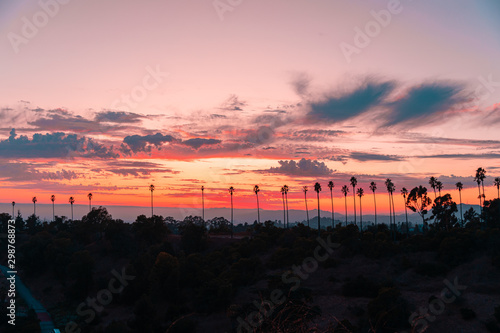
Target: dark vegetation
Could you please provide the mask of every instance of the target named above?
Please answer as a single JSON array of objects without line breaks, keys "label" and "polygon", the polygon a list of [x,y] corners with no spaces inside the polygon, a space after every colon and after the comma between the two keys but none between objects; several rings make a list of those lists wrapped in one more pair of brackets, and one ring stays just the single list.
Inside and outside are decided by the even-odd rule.
[{"label": "dark vegetation", "polygon": [[[190,216],[181,221],[159,216],[147,217],[141,214],[132,225],[112,218],[104,207],[95,208],[80,220],[73,221],[57,217],[55,222],[42,223],[33,215],[24,221],[21,216],[16,217],[18,265],[23,279],[38,299],[43,299],[57,327],[64,328],[69,321],[75,321],[83,332],[236,332],[240,318],[247,319],[261,307],[262,323],[255,328],[255,332],[380,332],[411,331],[409,316],[420,305],[407,298],[403,290],[405,286],[393,278],[412,271],[420,279],[442,281],[450,271],[481,256],[487,256],[497,273],[500,269],[500,200],[485,201],[482,217],[471,211],[465,214],[467,221],[463,227],[453,215],[457,206],[446,195],[436,199],[427,231],[408,236],[405,232],[392,233],[386,225],[366,226],[362,234],[354,224],[321,230],[321,238],[341,244],[331,257],[319,263],[318,271],[297,285],[284,281],[282,274],[312,256],[318,244],[317,231],[300,224],[290,229],[277,228],[271,221],[235,227],[235,240],[228,237],[231,226],[227,219],[217,218],[204,222],[201,218]],[[123,268],[133,279],[92,317],[77,314],[78,305],[107,287],[114,271],[121,272]],[[354,260],[386,261],[391,273],[361,272],[344,272],[341,267]],[[481,327],[496,333],[500,322],[500,299],[489,311],[489,318]],[[346,317],[333,316],[325,312],[324,295],[343,299],[338,312]],[[476,310],[460,303],[455,312],[465,321],[479,320]],[[20,320],[15,332],[37,332],[32,328],[37,319],[30,315]],[[283,302],[267,307],[276,290],[281,290]],[[4,233],[10,215],[3,213],[0,217],[0,227]],[[5,312],[0,314],[0,331],[7,331]],[[1,290],[0,300],[4,298],[6,290]],[[2,238],[2,249],[7,246]],[[322,276],[330,277],[319,281]]]}]

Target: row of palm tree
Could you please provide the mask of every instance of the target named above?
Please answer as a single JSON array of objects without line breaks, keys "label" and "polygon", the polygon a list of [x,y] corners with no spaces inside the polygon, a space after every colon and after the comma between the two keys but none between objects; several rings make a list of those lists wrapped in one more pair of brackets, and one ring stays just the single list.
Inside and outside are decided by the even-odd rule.
[{"label": "row of palm tree", "polygon": [[[73,210],[73,205],[75,202],[74,196],[70,196],[69,199],[68,203],[69,202],[71,206],[71,212],[72,220],[74,219]],[[50,199],[52,203],[53,207],[53,221],[55,221],[55,199],[56,199],[55,195],[51,195]],[[36,217],[36,204],[38,200],[36,196],[35,196],[31,198],[34,205],[34,209],[33,213]],[[91,211],[91,207],[92,193],[88,193],[87,198],[88,196],[89,202],[89,211]],[[12,204],[13,208],[13,212],[12,216],[14,216],[14,209],[15,203],[13,200]],[[154,187],[152,184],[153,188],[154,190]]]}]

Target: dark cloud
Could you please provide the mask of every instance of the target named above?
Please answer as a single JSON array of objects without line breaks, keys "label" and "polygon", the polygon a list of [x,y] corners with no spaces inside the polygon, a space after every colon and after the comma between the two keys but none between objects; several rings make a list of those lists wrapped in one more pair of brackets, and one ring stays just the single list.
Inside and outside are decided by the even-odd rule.
[{"label": "dark cloud", "polygon": [[461,84],[443,83],[426,83],[419,86],[413,87],[409,89],[405,96],[394,102],[389,104],[390,112],[386,114],[386,120],[383,126],[391,126],[401,124],[412,126],[418,126],[427,124],[431,121],[438,115],[450,110],[458,105],[467,101],[467,97],[464,93],[464,88]]},{"label": "dark cloud", "polygon": [[477,154],[473,154],[467,153],[469,154],[446,154],[426,155],[418,156],[418,158],[440,158],[465,159],[496,159],[500,158],[500,153],[491,153]]},{"label": "dark cloud", "polygon": [[193,138],[182,142],[183,145],[186,145],[195,149],[197,149],[205,145],[214,145],[219,144],[222,142],[221,140],[213,139]]},{"label": "dark cloud", "polygon": [[357,152],[353,152],[348,156],[352,159],[363,162],[368,161],[399,161],[403,160],[403,158],[395,155],[386,155],[370,153]]},{"label": "dark cloud", "polygon": [[295,73],[291,81],[291,84],[294,90],[299,96],[303,96],[307,94],[308,92],[309,87],[311,79],[307,74],[303,73],[297,73],[296,75]]},{"label": "dark cloud", "polygon": [[332,122],[340,122],[359,115],[371,109],[382,105],[385,99],[394,89],[394,82],[380,82],[368,81],[363,84],[352,91],[341,95],[333,96],[327,96],[324,100],[316,102],[311,102],[309,106],[310,110],[308,116],[315,119]]},{"label": "dark cloud", "polygon": [[291,176],[314,177],[327,176],[332,175],[334,171],[328,168],[325,163],[315,160],[311,160],[303,158],[297,162],[293,160],[281,160],[277,162],[281,165],[278,167],[272,167],[269,169],[263,171],[268,173],[283,174]]},{"label": "dark cloud", "polygon": [[242,108],[247,105],[247,103],[239,100],[238,96],[237,96],[233,94],[225,101],[221,105],[220,109],[230,111],[240,111],[244,110]]},{"label": "dark cloud", "polygon": [[37,170],[35,165],[28,163],[24,163],[20,162],[18,163],[4,163],[0,164],[0,178],[6,181],[30,181],[53,180],[69,180],[74,179],[79,177],[74,171],[70,171],[62,169],[54,172],[42,171]]},{"label": "dark cloud", "polygon": [[11,129],[9,138],[0,142],[0,157],[4,157],[9,158],[13,157],[18,158],[59,158],[75,156],[90,158],[115,158],[119,156],[113,152],[113,146],[109,148],[97,142],[90,138],[83,137],[79,137],[75,134],[66,134],[61,132],[41,134],[35,133],[30,140],[26,135],[17,136],[15,129]]},{"label": "dark cloud", "polygon": [[128,155],[131,152],[135,153],[140,152],[150,152],[153,146],[161,150],[161,146],[165,143],[168,143],[176,140],[173,136],[169,135],[164,135],[160,133],[157,133],[153,135],[143,135],[145,136],[137,135],[132,135],[124,137],[123,143],[121,148],[122,152]]},{"label": "dark cloud", "polygon": [[139,123],[145,116],[136,113],[119,111],[104,111],[96,114],[94,120],[97,122],[101,122],[122,123]]}]

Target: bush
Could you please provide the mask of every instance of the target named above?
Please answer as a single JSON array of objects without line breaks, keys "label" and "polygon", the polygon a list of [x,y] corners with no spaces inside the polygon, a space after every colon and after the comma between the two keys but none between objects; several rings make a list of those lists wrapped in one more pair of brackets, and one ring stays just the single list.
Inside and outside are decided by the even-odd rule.
[{"label": "bush", "polygon": [[342,287],[342,295],[348,297],[364,297],[373,298],[377,297],[380,286],[376,283],[367,279],[360,275],[355,278],[354,280],[346,282]]},{"label": "bush", "polygon": [[410,315],[407,303],[401,296],[400,291],[395,288],[384,288],[381,289],[377,298],[369,302],[368,307],[369,316],[374,328],[382,330],[379,332],[393,332],[399,329],[409,328],[408,319]]},{"label": "bush", "polygon": [[435,277],[437,276],[444,275],[447,271],[448,270],[444,265],[440,265],[435,263],[425,262],[426,263],[421,263],[416,266],[415,270],[418,274],[431,277]]},{"label": "bush", "polygon": [[460,311],[461,315],[464,320],[471,320],[475,318],[476,317],[476,313],[472,310],[468,308],[461,308]]}]

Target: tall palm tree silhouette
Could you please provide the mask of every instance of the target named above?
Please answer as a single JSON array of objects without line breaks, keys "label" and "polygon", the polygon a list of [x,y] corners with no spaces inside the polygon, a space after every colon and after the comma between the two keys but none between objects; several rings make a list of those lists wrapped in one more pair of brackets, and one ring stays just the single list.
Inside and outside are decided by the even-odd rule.
[{"label": "tall palm tree silhouette", "polygon": [[282,195],[283,207],[283,212],[284,216],[283,223],[283,227],[286,228],[286,219],[285,202],[285,195],[284,197],[285,192],[285,188],[283,187],[281,187],[280,191]]},{"label": "tall palm tree silhouette", "polygon": [[497,188],[497,198],[500,199],[500,177],[496,177],[494,180],[494,186],[498,187]]},{"label": "tall palm tree silhouette", "polygon": [[320,222],[320,206],[319,193],[321,190],[322,189],[320,184],[317,181],[314,186],[314,190],[317,192],[318,210],[318,235],[322,234],[321,233]]},{"label": "tall palm tree silhouette", "polygon": [[349,191],[349,189],[347,185],[343,185],[341,189],[341,191],[344,195],[345,199],[345,224],[347,227],[347,195]]},{"label": "tall palm tree silhouette", "polygon": [[203,221],[205,221],[204,214],[204,188],[205,190],[204,186],[201,186],[202,198],[202,217]]},{"label": "tall palm tree silhouette", "polygon": [[362,233],[363,228],[362,219],[362,196],[364,196],[364,189],[362,188],[358,188],[357,190],[357,194],[359,198],[360,212],[360,232]]},{"label": "tall palm tree silhouette", "polygon": [[55,199],[55,195],[51,195],[51,199],[53,206],[53,221],[55,221],[55,204],[54,206]]},{"label": "tall palm tree silhouette", "polygon": [[461,182],[457,182],[455,185],[459,192],[460,204],[461,222],[463,228],[463,220],[462,203],[462,197],[461,192],[463,188],[463,184]]},{"label": "tall palm tree silhouette", "polygon": [[[480,204],[481,214],[482,216],[483,205],[482,201],[485,197],[484,192],[484,180],[486,176],[485,175],[486,171],[481,167],[477,169],[476,172],[474,179],[477,183],[478,185]],[[483,186],[483,193],[481,193],[481,183]]]},{"label": "tall palm tree silhouette", "polygon": [[152,183],[149,187],[149,189],[151,193],[151,216],[152,218],[154,214],[153,211],[153,193],[155,189],[155,187]]},{"label": "tall palm tree silhouette", "polygon": [[393,215],[394,209],[393,200],[392,196],[393,192],[395,189],[394,184],[393,184],[391,179],[387,178],[385,182],[386,187],[389,195],[389,199],[390,217],[390,223],[392,232],[394,232],[393,236],[394,236],[395,239],[395,225],[396,225],[395,218],[395,212]]},{"label": "tall palm tree silhouette", "polygon": [[406,225],[407,233],[408,238],[409,236],[409,227],[407,211],[406,200],[406,198],[408,194],[408,190],[404,187],[401,189],[401,193],[404,199],[405,209]]},{"label": "tall palm tree silhouette", "polygon": [[88,196],[89,202],[89,211],[91,211],[91,201],[93,196],[92,193],[88,193],[87,198]]},{"label": "tall palm tree silhouette", "polygon": [[260,224],[260,212],[259,203],[258,194],[260,191],[260,189],[258,185],[255,185],[253,190],[256,195],[257,204],[257,208],[258,218],[257,222]]},{"label": "tall palm tree silhouette", "polygon": [[15,201],[12,201],[12,211],[13,215],[12,213],[12,219],[14,219],[15,205]]},{"label": "tall palm tree silhouette", "polygon": [[308,188],[307,186],[303,186],[303,190],[305,198],[305,202],[306,212],[307,223],[308,227],[310,227],[308,211],[307,200],[307,194]]},{"label": "tall palm tree silhouette", "polygon": [[228,190],[230,194],[231,200],[231,238],[233,238],[233,206],[233,194],[235,190],[232,185]]},{"label": "tall palm tree silhouette", "polygon": [[333,191],[334,185],[333,181],[329,181],[328,186],[329,190],[330,188],[331,200],[331,204],[332,222],[332,228],[334,228],[334,213],[333,196]]},{"label": "tall palm tree silhouette", "polygon": [[37,199],[35,195],[32,199],[32,201],[34,205],[34,214],[32,214],[36,216],[36,205]]},{"label": "tall palm tree silhouette", "polygon": [[486,177],[486,173],[485,169],[481,168],[479,168],[480,176],[481,183],[482,189],[482,194],[483,202],[485,199],[485,194],[484,185],[484,181]]},{"label": "tall palm tree silhouette", "polygon": [[435,198],[437,197],[436,193],[437,177],[436,179],[433,175],[431,178],[430,176],[429,183],[430,185],[433,190],[434,190]]},{"label": "tall palm tree silhouette", "polygon": [[377,188],[377,187],[376,183],[372,181],[369,187],[372,192],[373,192],[374,202],[374,209],[375,221],[375,225],[377,225],[377,219],[376,202],[376,197],[375,192]]},{"label": "tall palm tree silhouette", "polygon": [[355,189],[357,184],[357,180],[353,175],[350,180],[351,185],[353,188],[353,192],[354,210],[354,223],[356,226],[356,189]]},{"label": "tall palm tree silhouette", "polygon": [[289,226],[289,211],[288,200],[287,193],[289,192],[289,188],[286,184],[283,186],[285,195],[286,209],[287,222],[286,227],[288,230]]},{"label": "tall palm tree silhouette", "polygon": [[441,196],[441,191],[443,188],[443,183],[440,181],[436,181],[436,187],[438,191],[440,198]]},{"label": "tall palm tree silhouette", "polygon": [[75,201],[74,197],[71,196],[69,199],[69,202],[71,206],[71,214],[72,218],[70,219],[74,220],[73,209],[73,205]]}]

